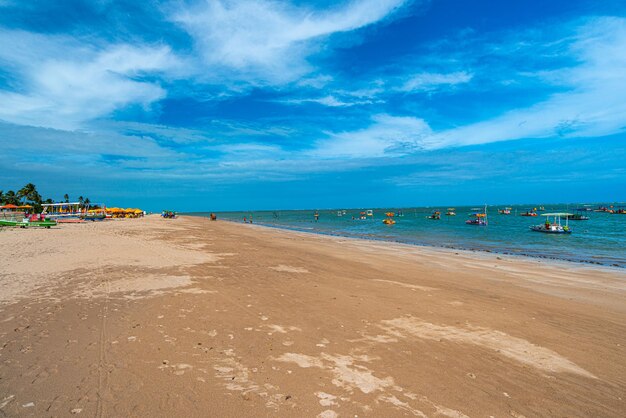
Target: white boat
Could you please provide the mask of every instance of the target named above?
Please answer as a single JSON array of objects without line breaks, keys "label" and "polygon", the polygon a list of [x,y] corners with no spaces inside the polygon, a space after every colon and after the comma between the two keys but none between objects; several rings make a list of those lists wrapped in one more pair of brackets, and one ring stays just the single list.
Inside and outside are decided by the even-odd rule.
[{"label": "white boat", "polygon": [[61,222],[80,222],[82,217],[87,213],[87,210],[82,208],[82,204],[78,202],[67,202],[63,203],[44,203],[42,214],[44,214],[47,219],[52,219]]},{"label": "white boat", "polygon": [[[572,231],[568,224],[569,217],[573,215],[570,213],[547,213],[540,215],[546,217],[545,224],[529,226],[532,231],[553,234],[571,234]],[[560,224],[563,217],[565,220],[565,225]],[[552,219],[552,222],[549,220]]]}]

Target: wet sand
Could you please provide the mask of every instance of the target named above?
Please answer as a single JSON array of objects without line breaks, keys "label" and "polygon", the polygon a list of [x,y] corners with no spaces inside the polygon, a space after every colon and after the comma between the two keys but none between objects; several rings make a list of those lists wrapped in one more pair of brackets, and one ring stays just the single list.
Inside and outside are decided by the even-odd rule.
[{"label": "wet sand", "polygon": [[0,416],[147,416],[424,417],[524,417],[549,416],[622,417],[626,415],[626,274],[624,270],[582,266],[578,264],[321,236],[190,217],[168,220],[153,217],[62,226],[51,230],[0,230]]}]

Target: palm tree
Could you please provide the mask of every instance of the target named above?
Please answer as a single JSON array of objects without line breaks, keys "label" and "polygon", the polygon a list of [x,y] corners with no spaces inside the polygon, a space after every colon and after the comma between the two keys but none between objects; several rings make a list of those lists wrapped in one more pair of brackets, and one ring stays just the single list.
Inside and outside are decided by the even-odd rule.
[{"label": "palm tree", "polygon": [[83,206],[84,201],[84,197],[83,196],[79,196],[78,201],[80,206]]},{"label": "palm tree", "polygon": [[4,194],[2,190],[0,190],[0,205],[4,204]]},{"label": "palm tree", "polygon": [[88,207],[90,204],[90,200],[89,198],[85,198],[84,201],[84,205]]},{"label": "palm tree", "polygon": [[24,202],[28,199],[28,200],[34,200],[29,198],[34,196],[35,193],[39,194],[36,191],[36,186],[32,183],[28,183],[21,189],[17,192],[17,194],[18,198]]},{"label": "palm tree", "polygon": [[66,194],[64,196],[65,203],[69,203],[69,196],[70,195]]},{"label": "palm tree", "polygon": [[4,195],[4,202],[5,204],[9,204],[18,205],[19,203],[19,198],[13,190],[8,190]]}]

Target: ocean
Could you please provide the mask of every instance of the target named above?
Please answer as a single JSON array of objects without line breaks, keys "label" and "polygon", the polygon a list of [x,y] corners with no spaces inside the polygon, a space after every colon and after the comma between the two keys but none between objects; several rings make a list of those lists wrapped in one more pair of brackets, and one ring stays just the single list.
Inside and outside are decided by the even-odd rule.
[{"label": "ocean", "polygon": [[[559,212],[573,212],[577,205],[545,205],[545,212],[538,211],[538,217],[524,217],[519,214],[540,205],[511,206],[511,215],[500,215],[497,210],[505,207],[487,207],[488,226],[467,225],[465,222],[473,211],[471,207],[455,207],[456,216],[445,216],[447,208],[418,207],[412,208],[383,208],[373,209],[373,215],[365,220],[358,220],[360,213],[368,209],[343,209],[216,212],[218,219],[241,222],[252,217],[254,223],[274,227],[313,233],[440,247],[565,260],[625,268],[626,264],[626,215],[601,212],[582,212],[591,219],[580,221],[568,221],[573,234],[561,235],[546,234],[530,231],[529,226],[542,223],[546,220],[540,213]],[[395,225],[387,225],[382,222],[386,212],[398,213],[400,210],[403,216],[394,216]],[[436,208],[441,212],[441,220],[427,219]],[[208,212],[194,212],[186,215],[209,216]],[[593,204],[592,208],[609,205]],[[314,213],[320,214],[317,221]]]}]

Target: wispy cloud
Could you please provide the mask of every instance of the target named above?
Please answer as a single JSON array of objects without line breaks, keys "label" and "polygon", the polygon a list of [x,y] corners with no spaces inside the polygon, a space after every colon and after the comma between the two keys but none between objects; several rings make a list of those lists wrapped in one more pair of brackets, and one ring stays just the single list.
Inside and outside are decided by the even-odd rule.
[{"label": "wispy cloud", "polygon": [[431,92],[439,89],[452,87],[456,85],[470,82],[473,76],[474,75],[463,70],[458,72],[446,73],[438,73],[426,72],[413,75],[399,89],[400,91],[411,92]]},{"label": "wispy cloud", "polygon": [[217,1],[201,2],[178,11],[171,18],[193,37],[196,50],[205,65],[216,72],[212,75],[218,78],[228,73],[231,81],[235,80],[255,84],[281,84],[294,81],[312,71],[308,58],[322,48],[320,41],[331,34],[351,31],[377,22],[388,16],[404,4],[406,0],[370,0],[352,1],[329,10],[323,11],[266,0]]},{"label": "wispy cloud", "polygon": [[125,44],[115,44],[102,47],[91,45],[66,36],[43,35],[19,31],[0,30],[0,62],[15,71],[15,90],[0,90],[0,119],[14,123],[72,130],[80,127],[83,122],[107,115],[117,109],[132,105],[148,106],[152,103],[165,97],[166,91],[156,82],[142,79],[142,77],[175,68],[178,64],[169,47],[165,46],[133,46]]},{"label": "wispy cloud", "polygon": [[626,53],[626,18],[597,18],[581,27],[574,36],[566,52],[568,56],[577,61],[575,65],[547,72],[539,72],[537,76],[566,89],[528,107],[511,110],[497,117],[435,134],[424,143],[426,147],[433,148],[482,144],[493,142],[529,138],[542,138],[558,136],[569,137],[593,137],[609,135],[625,131],[626,122]]},{"label": "wispy cloud", "polygon": [[324,158],[364,158],[396,156],[414,152],[420,149],[423,139],[431,134],[431,129],[424,120],[411,117],[401,117],[382,114],[373,117],[373,122],[369,127],[359,130],[347,132],[330,133],[328,139],[319,141],[312,155]]},{"label": "wispy cloud", "polygon": [[371,104],[375,102],[371,100],[354,100],[352,97],[347,100],[330,95],[327,95],[322,97],[308,98],[294,99],[276,100],[280,103],[291,104],[295,104],[316,103],[324,106],[331,107],[346,107],[358,105]]}]

